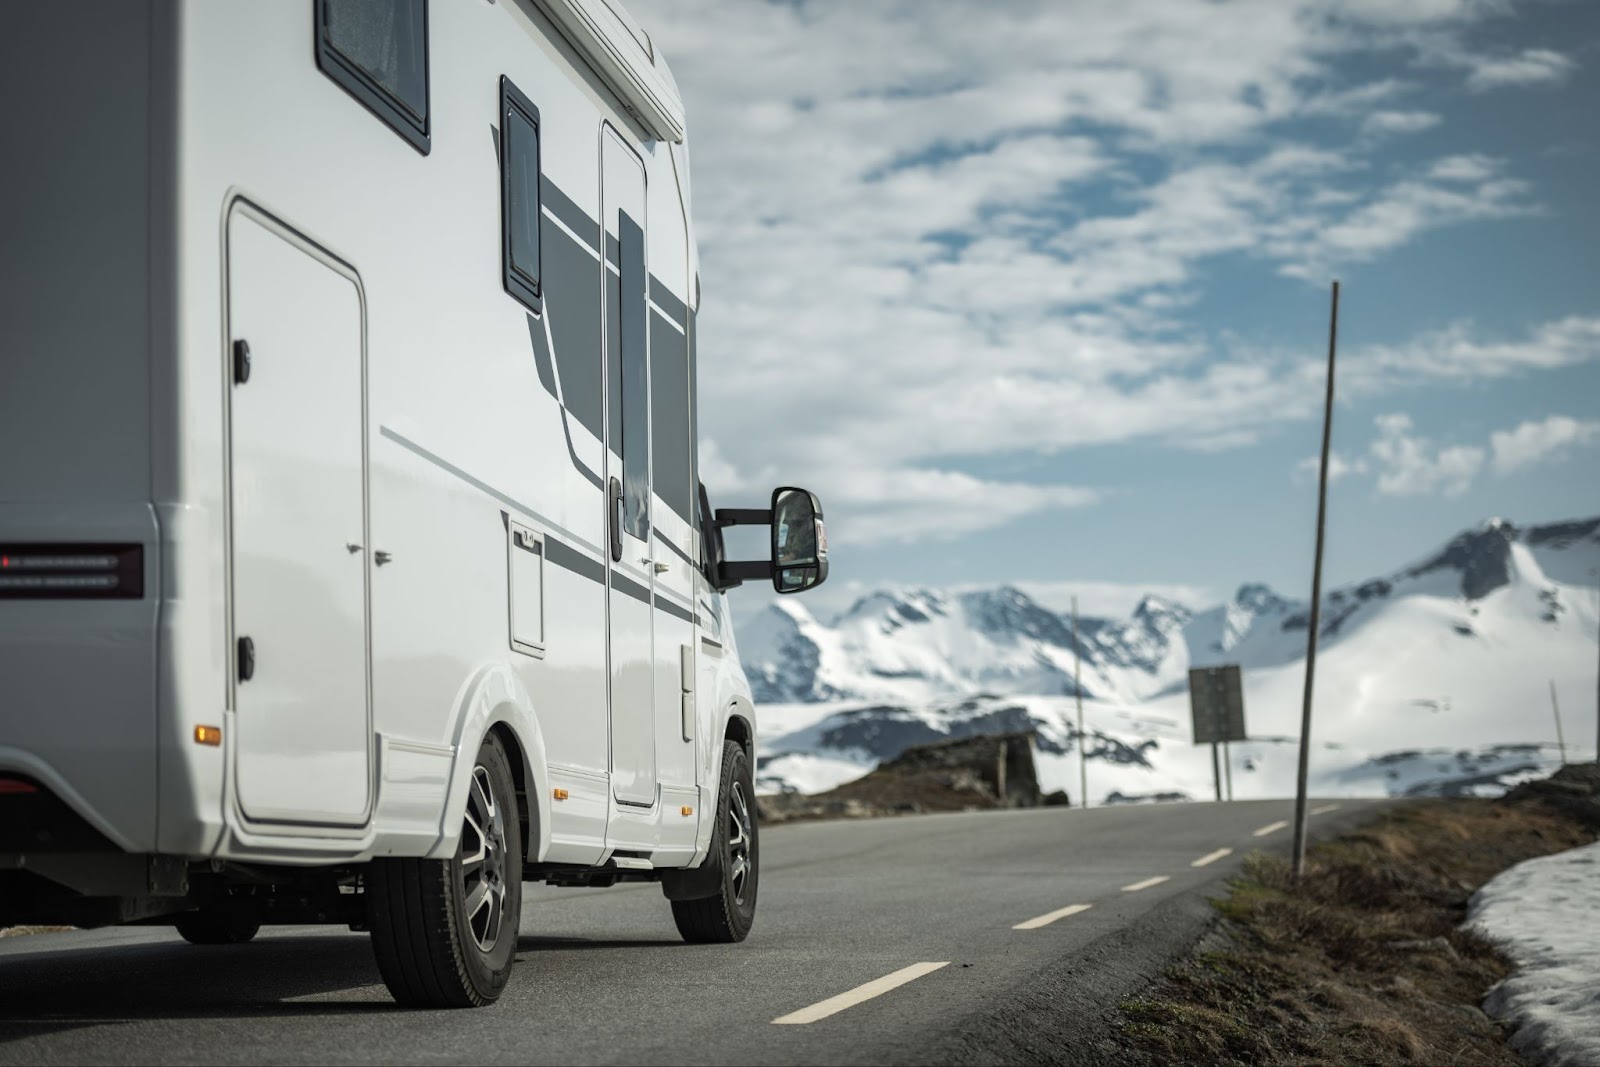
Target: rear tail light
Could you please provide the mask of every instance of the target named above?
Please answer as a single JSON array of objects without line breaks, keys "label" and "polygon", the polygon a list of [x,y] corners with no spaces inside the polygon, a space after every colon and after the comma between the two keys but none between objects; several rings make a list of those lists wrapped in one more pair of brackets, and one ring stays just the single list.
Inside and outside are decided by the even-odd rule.
[{"label": "rear tail light", "polygon": [[0,599],[43,599],[142,598],[144,583],[142,546],[123,544],[30,544],[0,544]]},{"label": "rear tail light", "polygon": [[10,778],[0,777],[0,795],[34,794],[38,792],[38,788],[28,781]]}]

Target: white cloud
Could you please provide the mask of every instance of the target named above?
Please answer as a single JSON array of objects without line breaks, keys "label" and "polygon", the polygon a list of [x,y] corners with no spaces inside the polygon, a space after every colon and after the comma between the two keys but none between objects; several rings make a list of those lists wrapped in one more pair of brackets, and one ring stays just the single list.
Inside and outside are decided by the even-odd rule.
[{"label": "white cloud", "polygon": [[1431,495],[1457,496],[1465,492],[1483,465],[1486,453],[1483,448],[1471,446],[1451,446],[1437,450],[1428,439],[1414,435],[1412,420],[1404,412],[1377,416],[1378,438],[1371,444],[1371,453],[1377,469],[1379,492],[1387,495],[1404,496]]},{"label": "white cloud", "polygon": [[[1438,228],[1530,212],[1528,189],[1498,159],[1459,156],[1376,177],[1354,145],[1424,127],[1432,114],[1406,105],[1417,86],[1391,77],[1351,83],[1334,68],[1345,55],[1420,48],[1408,34],[1452,34],[1488,12],[1483,1],[1245,0],[1231,5],[1090,0],[1067,14],[1050,1],[755,4],[743,0],[630,0],[669,60],[688,105],[705,301],[699,318],[704,474],[713,492],[794,480],[823,492],[836,541],[902,541],[953,535],[1099,499],[1091,486],[1019,484],[970,474],[974,458],[1146,439],[1197,449],[1240,447],[1270,425],[1317,411],[1321,372],[1300,353],[1260,352],[1200,334],[1183,320],[1213,258],[1245,255],[1290,276],[1313,279],[1384,254]],[[1471,379],[1456,355],[1489,374],[1540,365],[1523,351],[1495,353],[1466,329],[1354,358],[1351,389],[1371,392],[1410,381]],[[1343,130],[1346,143],[1302,143],[1283,135],[1281,124],[1307,115]],[[1572,359],[1590,358],[1580,319],[1571,338],[1545,338]]]},{"label": "white cloud", "polygon": [[1562,458],[1575,446],[1592,444],[1600,440],[1600,420],[1581,420],[1561,415],[1552,415],[1540,421],[1525,421],[1513,429],[1492,434],[1490,439],[1494,471],[1505,474],[1539,463]]},{"label": "white cloud", "polygon": [[[1368,470],[1367,460],[1359,457],[1352,459],[1333,449],[1329,454],[1328,479],[1331,485],[1349,476],[1365,474]],[[1303,458],[1295,467],[1296,478],[1302,477],[1317,478],[1320,471],[1320,455],[1314,455]]]},{"label": "white cloud", "polygon": [[1494,57],[1475,57],[1469,61],[1468,86],[1476,92],[1511,86],[1522,86],[1563,81],[1576,69],[1576,63],[1569,57],[1553,50],[1538,48],[1529,48],[1514,56]]},{"label": "white cloud", "polygon": [[1428,173],[1431,178],[1441,181],[1454,182],[1483,182],[1496,175],[1500,168],[1502,162],[1483,154],[1463,154],[1446,157],[1433,164]]},{"label": "white cloud", "polygon": [[1481,340],[1470,323],[1462,322],[1420,336],[1405,345],[1370,345],[1344,364],[1340,380],[1360,391],[1373,392],[1400,382],[1461,382],[1503,378],[1525,371],[1554,369],[1600,359],[1600,316],[1571,316],[1538,326],[1526,338],[1496,341]]},{"label": "white cloud", "polygon": [[1433,127],[1441,121],[1440,116],[1431,112],[1411,110],[1380,110],[1371,113],[1362,121],[1362,131],[1372,136],[1397,135],[1420,132]]}]

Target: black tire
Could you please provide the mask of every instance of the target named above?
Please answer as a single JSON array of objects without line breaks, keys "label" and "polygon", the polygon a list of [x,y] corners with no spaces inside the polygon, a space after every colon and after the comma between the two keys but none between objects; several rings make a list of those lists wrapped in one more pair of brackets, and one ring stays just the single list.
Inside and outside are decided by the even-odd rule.
[{"label": "black tire", "polygon": [[260,923],[248,914],[211,911],[195,911],[178,916],[174,922],[175,929],[189,943],[197,945],[226,945],[247,943],[255,937],[260,928]]},{"label": "black tire", "polygon": [[750,764],[742,745],[729,740],[724,746],[717,807],[717,821],[706,863],[715,863],[719,869],[715,882],[719,890],[706,898],[672,901],[672,911],[677,928],[685,941],[692,943],[730,943],[744,941],[753,925],[759,878],[759,836]]},{"label": "black tire", "polygon": [[415,1007],[469,1007],[490,1005],[502,994],[516,955],[522,889],[523,842],[513,779],[505,749],[493,733],[484,739],[475,765],[457,853],[448,860],[393,858],[373,860],[364,883],[372,942],[380,972],[393,997],[403,1005]]}]

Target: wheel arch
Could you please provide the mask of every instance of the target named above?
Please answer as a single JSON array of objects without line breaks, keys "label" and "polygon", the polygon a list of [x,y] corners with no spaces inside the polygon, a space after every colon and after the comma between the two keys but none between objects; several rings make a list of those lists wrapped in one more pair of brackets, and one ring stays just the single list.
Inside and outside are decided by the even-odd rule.
[{"label": "wheel arch", "polygon": [[755,710],[751,703],[736,696],[729,707],[722,735],[724,741],[737,741],[745,750],[746,756],[754,769],[755,763]]},{"label": "wheel arch", "polygon": [[453,737],[455,756],[437,842],[427,855],[432,859],[448,858],[458,845],[460,820],[479,748],[490,733],[494,733],[506,749],[517,791],[518,810],[523,824],[525,861],[534,862],[543,856],[549,845],[550,800],[546,788],[548,769],[545,745],[531,698],[510,665],[499,663],[483,666],[466,684],[458,709]]}]

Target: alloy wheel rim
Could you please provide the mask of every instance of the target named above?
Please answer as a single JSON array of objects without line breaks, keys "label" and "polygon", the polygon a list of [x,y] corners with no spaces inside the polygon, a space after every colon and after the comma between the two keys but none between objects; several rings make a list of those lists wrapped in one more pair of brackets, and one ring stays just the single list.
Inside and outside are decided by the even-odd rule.
[{"label": "alloy wheel rim", "polygon": [[742,904],[753,868],[753,861],[751,852],[752,830],[750,812],[741,783],[736,782],[731,786],[728,816],[728,835],[727,850],[731,885],[735,901]]},{"label": "alloy wheel rim", "polygon": [[460,848],[460,863],[466,924],[470,934],[480,951],[488,954],[499,940],[504,919],[507,888],[505,823],[487,769],[480,766],[475,768],[468,796]]}]

